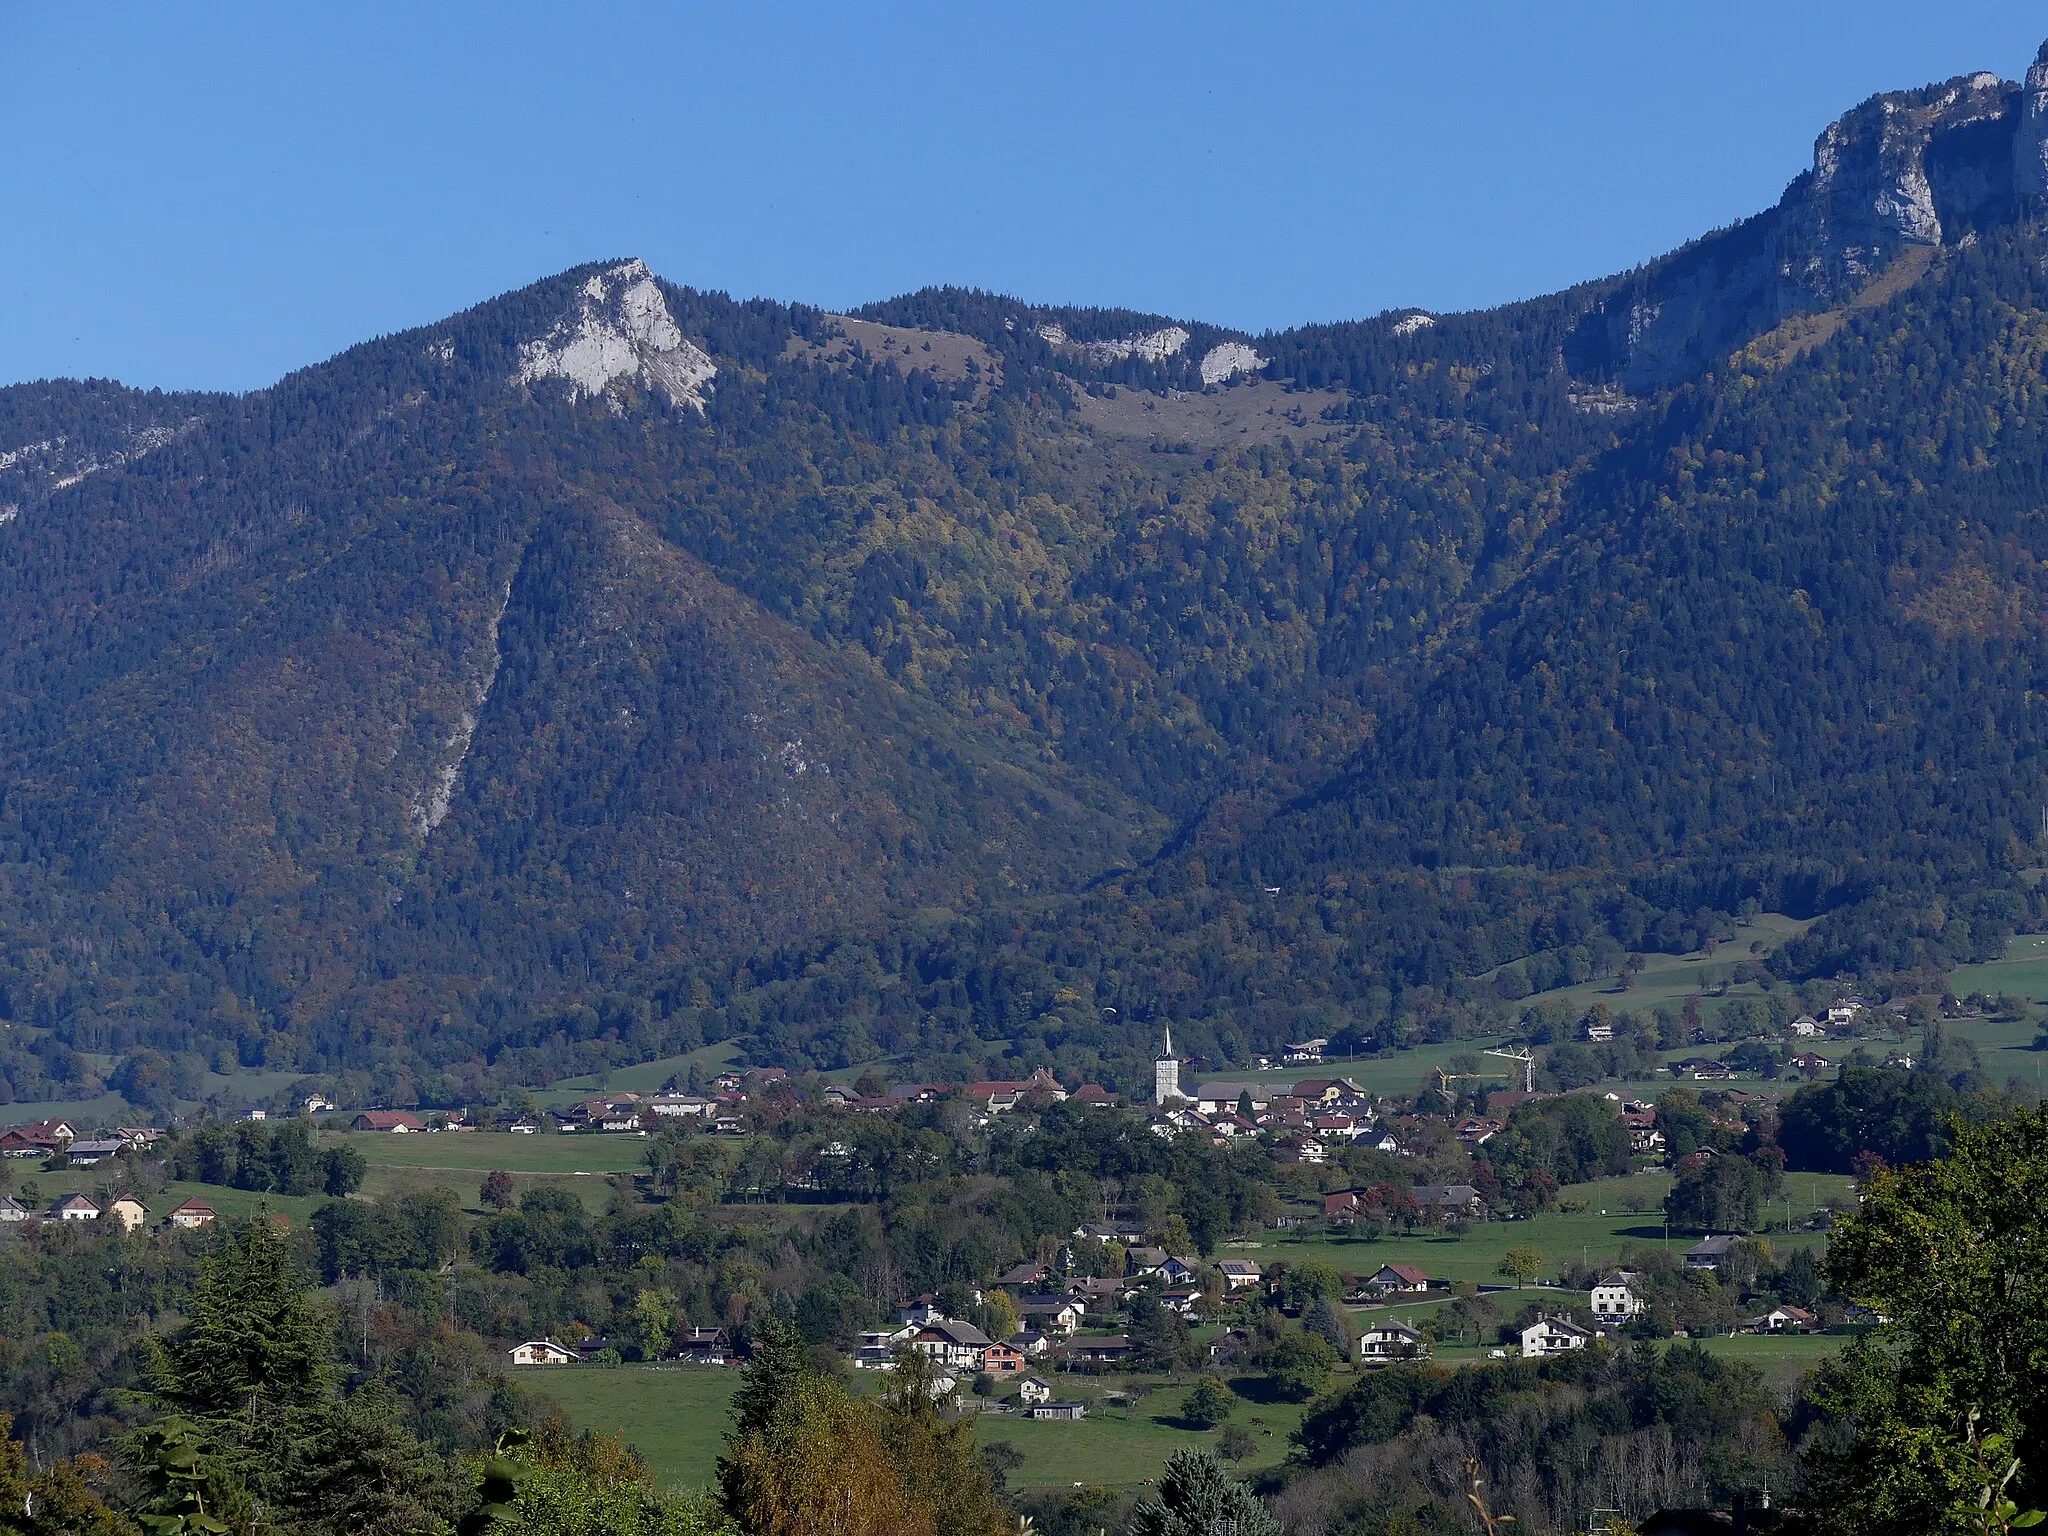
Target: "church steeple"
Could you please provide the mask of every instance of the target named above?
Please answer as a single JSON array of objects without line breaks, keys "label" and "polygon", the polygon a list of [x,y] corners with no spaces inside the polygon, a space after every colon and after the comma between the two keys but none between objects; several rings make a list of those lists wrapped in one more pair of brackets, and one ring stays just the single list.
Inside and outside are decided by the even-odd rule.
[{"label": "church steeple", "polygon": [[1178,1078],[1179,1062],[1174,1055],[1169,1024],[1165,1026],[1161,1055],[1155,1060],[1155,1102],[1161,1104],[1183,1098]]}]

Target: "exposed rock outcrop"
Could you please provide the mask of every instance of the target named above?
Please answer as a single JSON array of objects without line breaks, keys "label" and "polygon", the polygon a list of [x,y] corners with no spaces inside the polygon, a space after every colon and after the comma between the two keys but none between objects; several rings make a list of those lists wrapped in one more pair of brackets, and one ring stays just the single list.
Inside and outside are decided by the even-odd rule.
[{"label": "exposed rock outcrop", "polygon": [[2048,195],[2048,43],[2044,43],[2024,80],[2018,104],[2019,118],[2013,142],[2014,192],[2021,197]]},{"label": "exposed rock outcrop", "polygon": [[522,344],[515,382],[524,386],[555,377],[569,380],[572,398],[607,394],[618,381],[636,379],[644,388],[661,390],[674,404],[704,410],[703,392],[718,372],[709,355],[682,335],[650,270],[636,258],[589,277],[579,292],[576,309],[555,325],[546,337]]}]

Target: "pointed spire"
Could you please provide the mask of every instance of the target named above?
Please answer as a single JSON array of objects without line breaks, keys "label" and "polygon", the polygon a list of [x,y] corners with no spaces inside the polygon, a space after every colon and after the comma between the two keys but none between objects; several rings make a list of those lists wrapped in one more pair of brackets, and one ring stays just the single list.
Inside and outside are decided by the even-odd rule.
[{"label": "pointed spire", "polygon": [[1164,1043],[1161,1058],[1163,1060],[1172,1058],[1174,1053],[1172,1046],[1170,1024],[1164,1027]]}]

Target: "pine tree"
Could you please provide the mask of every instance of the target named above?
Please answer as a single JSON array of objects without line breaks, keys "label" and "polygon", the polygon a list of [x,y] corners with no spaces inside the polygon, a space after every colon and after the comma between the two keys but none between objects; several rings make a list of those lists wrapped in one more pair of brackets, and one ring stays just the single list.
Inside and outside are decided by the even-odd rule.
[{"label": "pine tree", "polygon": [[1159,1485],[1159,1498],[1139,1503],[1128,1526],[1129,1536],[1282,1536],[1282,1528],[1247,1485],[1234,1479],[1212,1455],[1184,1449],[1172,1453]]}]

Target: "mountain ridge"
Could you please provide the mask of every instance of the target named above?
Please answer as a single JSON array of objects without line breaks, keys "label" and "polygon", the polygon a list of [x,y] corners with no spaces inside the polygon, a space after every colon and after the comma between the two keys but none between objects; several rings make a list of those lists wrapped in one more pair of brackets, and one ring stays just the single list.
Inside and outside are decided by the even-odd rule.
[{"label": "mountain ridge", "polygon": [[1382,317],[1255,336],[1188,320],[931,288],[842,316],[679,288],[631,257],[591,263],[236,396],[162,396],[70,383],[0,389],[0,773],[0,1073],[15,1098],[104,1078],[137,1049],[376,1082],[379,1097],[455,1096],[738,1035],[763,1057],[841,1066],[883,1054],[965,1070],[1053,1063],[1142,1082],[1137,1031],[1167,1017],[1195,1051],[1230,1062],[1304,1031],[1373,1042],[1506,1024],[1511,1001],[1473,981],[1527,955],[1695,945],[1754,902],[1830,917],[1774,964],[1916,974],[2041,917],[2021,879],[2041,790],[2038,474],[2044,232],[2029,180],[2048,126],[2048,46],[2018,87],[1988,74],[1873,98],[1833,124],[1778,207],[1635,270],[1488,312]]}]

